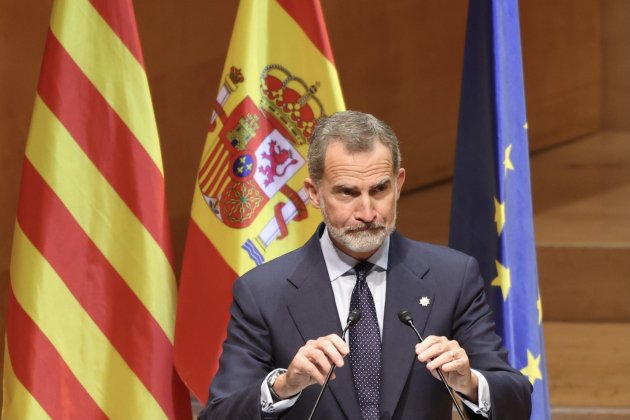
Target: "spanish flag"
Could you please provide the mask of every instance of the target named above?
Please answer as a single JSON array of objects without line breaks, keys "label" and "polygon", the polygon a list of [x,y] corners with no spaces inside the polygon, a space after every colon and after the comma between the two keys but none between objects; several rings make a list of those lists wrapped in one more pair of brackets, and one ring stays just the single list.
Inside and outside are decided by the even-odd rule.
[{"label": "spanish flag", "polygon": [[25,155],[11,260],[3,383],[3,419],[83,418],[90,419],[191,419],[190,399],[173,366],[173,344],[176,291],[159,140],[131,0],[58,0],[54,3]]},{"label": "spanish flag", "polygon": [[181,276],[175,340],[175,362],[182,379],[199,400],[206,402],[210,381],[215,372],[229,316],[232,283],[236,278],[252,268],[298,247],[310,237],[322,219],[310,205],[302,183],[307,174],[306,155],[311,134],[318,118],[344,109],[344,104],[319,0],[242,0],[239,7],[220,86],[214,105],[196,182]]}]

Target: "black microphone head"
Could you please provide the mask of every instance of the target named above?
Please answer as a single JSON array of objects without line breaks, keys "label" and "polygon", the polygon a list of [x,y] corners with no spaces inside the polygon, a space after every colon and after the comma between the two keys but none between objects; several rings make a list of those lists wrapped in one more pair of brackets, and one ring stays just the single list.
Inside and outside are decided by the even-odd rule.
[{"label": "black microphone head", "polygon": [[349,325],[353,325],[357,323],[360,319],[362,315],[360,310],[358,309],[353,309],[348,315],[347,322]]},{"label": "black microphone head", "polygon": [[410,312],[406,310],[402,310],[398,313],[398,317],[401,322],[408,325],[411,323],[413,323],[413,318]]}]

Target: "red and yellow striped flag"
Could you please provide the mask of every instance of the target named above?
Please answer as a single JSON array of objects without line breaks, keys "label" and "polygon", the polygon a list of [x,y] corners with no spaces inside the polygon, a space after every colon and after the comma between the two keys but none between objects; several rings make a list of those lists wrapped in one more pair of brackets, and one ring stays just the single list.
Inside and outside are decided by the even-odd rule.
[{"label": "red and yellow striped flag", "polygon": [[59,0],[54,3],[25,156],[11,262],[3,385],[3,419],[77,418],[96,419],[191,419],[190,398],[173,367],[173,344],[176,288],[165,199],[164,180],[158,135],[131,0]]},{"label": "red and yellow striped flag", "polygon": [[175,342],[175,362],[181,377],[196,397],[205,402],[211,378],[215,371],[229,315],[232,282],[238,276],[254,267],[302,245],[313,232],[320,221],[319,213],[309,206],[302,183],[308,172],[305,160],[310,136],[317,118],[344,109],[344,104],[319,0],[241,0],[219,90],[212,115],[195,188],[181,278]]}]

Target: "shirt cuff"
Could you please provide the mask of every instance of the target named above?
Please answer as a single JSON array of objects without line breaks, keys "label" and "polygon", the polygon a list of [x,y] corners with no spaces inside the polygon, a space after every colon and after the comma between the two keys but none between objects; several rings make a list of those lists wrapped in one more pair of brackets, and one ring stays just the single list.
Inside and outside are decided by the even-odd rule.
[{"label": "shirt cuff", "polygon": [[478,380],[478,404],[475,404],[464,398],[460,395],[463,403],[476,414],[481,415],[486,418],[489,418],[490,408],[491,410],[490,397],[490,392],[489,385],[485,377],[479,372],[473,369],[471,369],[472,374],[476,376]]},{"label": "shirt cuff", "polygon": [[272,395],[267,384],[267,380],[270,376],[276,372],[278,372],[281,374],[286,372],[286,369],[279,368],[271,372],[266,376],[261,385],[261,389],[260,402],[262,412],[267,413],[278,413],[288,409],[294,405],[301,393],[299,393],[294,396],[293,397],[274,402]]}]

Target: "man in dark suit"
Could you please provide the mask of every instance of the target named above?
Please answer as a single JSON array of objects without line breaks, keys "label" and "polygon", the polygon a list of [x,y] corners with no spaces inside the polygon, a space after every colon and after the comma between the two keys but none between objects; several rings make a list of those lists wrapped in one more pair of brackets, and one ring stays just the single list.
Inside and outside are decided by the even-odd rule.
[{"label": "man in dark suit", "polygon": [[[450,397],[435,375],[439,367],[449,385],[458,393],[470,418],[529,419],[531,386],[526,378],[509,366],[483,294],[483,286],[476,260],[456,251],[410,240],[394,232],[397,204],[406,173],[401,167],[398,140],[390,127],[368,114],[346,111],[321,120],[313,133],[308,158],[310,176],[304,183],[312,205],[321,210],[324,222],[304,247],[253,269],[235,282],[230,322],[218,373],[211,384],[209,402],[200,419],[255,419],[266,418],[307,419],[321,384],[333,363],[337,368],[329,390],[323,396],[316,413],[316,419],[451,419],[452,405]],[[397,318],[400,310],[409,310],[419,331],[428,337],[419,345],[413,332]],[[363,317],[350,330],[347,343],[340,336],[350,309],[360,308]]]}]

